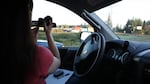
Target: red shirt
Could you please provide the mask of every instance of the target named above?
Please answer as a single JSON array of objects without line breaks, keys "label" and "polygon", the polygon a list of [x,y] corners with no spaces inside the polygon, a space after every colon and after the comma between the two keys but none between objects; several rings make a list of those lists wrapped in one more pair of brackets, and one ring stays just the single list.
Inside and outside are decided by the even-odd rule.
[{"label": "red shirt", "polygon": [[53,61],[53,55],[51,51],[47,48],[41,46],[37,46],[36,48],[36,52],[35,57],[36,58],[35,63],[35,67],[31,70],[27,76],[27,79],[25,81],[27,82],[24,84],[46,84],[45,79],[44,79],[48,74],[48,70],[51,65]]}]

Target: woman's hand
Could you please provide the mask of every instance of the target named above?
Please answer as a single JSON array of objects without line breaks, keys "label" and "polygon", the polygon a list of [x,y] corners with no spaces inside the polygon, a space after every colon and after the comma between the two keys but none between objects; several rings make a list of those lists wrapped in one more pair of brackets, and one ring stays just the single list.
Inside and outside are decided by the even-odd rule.
[{"label": "woman's hand", "polygon": [[46,32],[50,31],[48,32],[51,32],[52,28],[57,26],[56,25],[55,23],[52,23],[52,18],[50,16],[46,16],[44,19],[44,31]]}]

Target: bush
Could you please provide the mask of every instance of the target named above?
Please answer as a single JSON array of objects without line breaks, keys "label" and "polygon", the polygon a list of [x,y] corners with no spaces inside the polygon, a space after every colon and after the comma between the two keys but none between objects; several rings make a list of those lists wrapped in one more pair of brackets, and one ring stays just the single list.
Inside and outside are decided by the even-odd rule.
[{"label": "bush", "polygon": [[150,35],[150,25],[149,25],[145,27],[144,32],[145,35]]}]

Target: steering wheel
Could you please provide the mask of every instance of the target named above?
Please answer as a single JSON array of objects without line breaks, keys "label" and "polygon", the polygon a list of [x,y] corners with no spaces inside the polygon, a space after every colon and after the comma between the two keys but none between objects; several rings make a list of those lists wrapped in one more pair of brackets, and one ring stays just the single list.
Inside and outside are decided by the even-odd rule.
[{"label": "steering wheel", "polygon": [[98,67],[102,60],[105,48],[105,40],[104,36],[100,33],[94,32],[96,33],[93,33],[90,35],[84,40],[76,53],[74,60],[74,62],[73,66],[74,72],[76,76],[81,77],[85,76],[92,72],[97,68],[95,67]]}]

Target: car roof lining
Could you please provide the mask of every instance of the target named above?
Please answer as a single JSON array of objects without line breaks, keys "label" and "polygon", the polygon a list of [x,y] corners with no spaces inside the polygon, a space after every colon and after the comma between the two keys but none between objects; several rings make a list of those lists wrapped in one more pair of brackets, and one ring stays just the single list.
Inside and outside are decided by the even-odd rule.
[{"label": "car roof lining", "polygon": [[53,2],[57,4],[61,5],[77,13],[80,13],[80,15],[82,11],[86,9],[88,12],[92,12],[105,7],[120,1],[122,0],[45,0],[48,1]]}]

